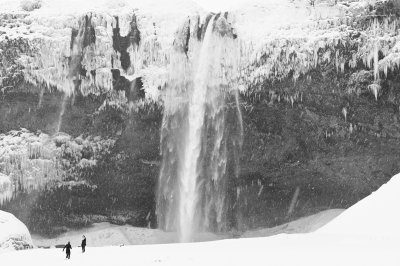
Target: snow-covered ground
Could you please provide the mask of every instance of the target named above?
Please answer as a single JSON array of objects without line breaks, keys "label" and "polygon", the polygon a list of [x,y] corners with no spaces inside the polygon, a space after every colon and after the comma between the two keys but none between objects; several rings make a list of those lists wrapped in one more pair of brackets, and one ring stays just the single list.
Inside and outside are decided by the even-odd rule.
[{"label": "snow-covered ground", "polygon": [[[101,223],[98,223],[89,228],[85,228],[78,230],[69,231],[54,238],[48,238],[37,235],[32,235],[34,244],[39,247],[52,247],[67,243],[69,240],[73,246],[79,246],[83,235],[85,235],[87,239],[87,243],[88,247],[114,246],[127,245],[161,244],[178,242],[177,235],[172,232],[165,232],[161,230],[135,227],[128,225],[115,225],[105,222]],[[208,241],[221,239],[230,237],[227,235],[217,235],[210,233],[201,233],[196,236],[195,241]]]},{"label": "snow-covered ground", "polygon": [[248,231],[241,235],[242,238],[253,237],[265,237],[280,234],[291,234],[308,233],[313,232],[324,226],[328,223],[334,219],[344,211],[343,209],[333,209],[329,210],[326,210],[310,216],[301,218],[297,220],[281,225],[272,228],[268,228]]},{"label": "snow-covered ground", "polygon": [[60,249],[39,249],[17,252],[12,252],[0,255],[0,260],[7,265],[111,265],[116,263],[120,265],[278,265],[282,266],[287,265],[327,266],[348,265],[377,266],[375,265],[398,266],[400,262],[399,242],[400,236],[400,218],[398,205],[400,198],[400,174],[396,176],[379,190],[347,210],[340,215],[332,222],[313,233],[307,234],[281,234],[270,237],[248,238],[197,243],[153,245],[121,246],[92,248],[88,248],[85,254],[80,253],[79,248],[74,247],[70,261],[66,260]]},{"label": "snow-covered ground", "polygon": [[[87,239],[87,246],[92,247],[130,245],[159,244],[164,244],[178,242],[177,234],[170,232],[165,232],[161,230],[135,227],[128,225],[120,226],[104,222],[95,224],[91,227],[78,230],[72,230],[53,238],[48,238],[38,235],[32,235],[33,243],[38,247],[53,247],[64,244],[70,241],[73,246],[79,246],[82,236],[85,235]],[[343,209],[334,209],[321,212],[317,214],[302,218],[298,220],[272,228],[248,231],[239,237],[253,237],[270,236],[285,233],[307,233],[312,232],[320,228],[343,212]],[[200,233],[195,236],[195,242],[218,240],[234,237],[238,237],[238,235],[224,234]]]}]

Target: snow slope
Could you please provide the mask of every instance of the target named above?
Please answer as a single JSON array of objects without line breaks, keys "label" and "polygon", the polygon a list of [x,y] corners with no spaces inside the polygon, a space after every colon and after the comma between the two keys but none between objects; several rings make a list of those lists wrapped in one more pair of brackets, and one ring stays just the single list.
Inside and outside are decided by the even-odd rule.
[{"label": "snow slope", "polygon": [[398,229],[394,226],[399,224],[398,204],[400,196],[396,191],[400,191],[400,174],[396,176],[379,190],[347,210],[334,221],[315,233],[303,234],[278,235],[266,238],[252,238],[198,243],[115,247],[89,248],[85,254],[81,254],[75,247],[72,252],[72,257],[70,261],[65,260],[60,249],[40,249],[2,254],[0,260],[12,265],[111,265],[117,263],[121,265],[268,265],[290,266],[295,265],[320,266],[354,265],[373,266],[379,265],[392,266],[398,266],[400,261],[400,252],[398,252]]},{"label": "snow slope", "polygon": [[241,237],[265,237],[284,233],[291,234],[308,233],[313,232],[324,226],[330,222],[338,216],[345,211],[342,209],[329,209],[310,216],[304,217],[294,221],[281,225],[272,228],[268,228],[248,231],[244,233]]},{"label": "snow slope", "polygon": [[388,183],[383,185],[380,189],[374,192],[368,197],[360,201],[341,214],[341,215],[326,226],[318,230],[318,234],[344,235],[347,236],[367,236],[369,237],[386,239],[391,238],[397,238],[398,242],[400,239],[400,209],[398,205],[400,202],[400,174],[392,178]]},{"label": "snow slope", "polygon": [[26,226],[13,215],[10,213],[5,212],[0,210],[0,253],[13,250],[18,250],[25,249],[33,247],[32,240],[29,232]]}]

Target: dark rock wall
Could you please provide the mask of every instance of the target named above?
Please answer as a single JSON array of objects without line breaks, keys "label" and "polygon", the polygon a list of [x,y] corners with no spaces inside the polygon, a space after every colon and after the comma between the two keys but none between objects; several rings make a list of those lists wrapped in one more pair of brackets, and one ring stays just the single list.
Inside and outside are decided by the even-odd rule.
[{"label": "dark rock wall", "polygon": [[[340,74],[321,71],[313,71],[308,78],[304,77],[295,82],[288,80],[273,83],[267,82],[262,91],[251,93],[243,97],[245,132],[241,165],[241,178],[239,182],[245,193],[240,201],[240,219],[243,227],[271,226],[293,218],[310,214],[324,209],[335,208],[347,208],[377,189],[400,171],[399,109],[397,104],[393,104],[393,97],[398,98],[398,75],[390,75],[383,85],[382,95],[376,101],[372,92],[366,91],[360,95],[348,92],[363,84],[364,80],[357,80],[357,84],[350,82],[352,71]],[[288,216],[289,207],[297,187],[301,190],[292,217]],[[292,105],[290,97],[296,93],[300,95]],[[365,70],[356,70],[363,74]],[[281,95],[279,103],[277,95]]]}]

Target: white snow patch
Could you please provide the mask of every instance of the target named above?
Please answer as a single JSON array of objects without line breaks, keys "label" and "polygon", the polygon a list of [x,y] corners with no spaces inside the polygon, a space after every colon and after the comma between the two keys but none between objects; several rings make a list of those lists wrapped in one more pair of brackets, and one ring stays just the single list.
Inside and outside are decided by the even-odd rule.
[{"label": "white snow patch", "polygon": [[329,209],[310,216],[304,217],[294,221],[281,225],[272,228],[268,228],[256,230],[252,230],[244,233],[241,237],[265,237],[284,233],[288,234],[311,233],[324,226],[341,214],[345,210],[341,209]]},{"label": "white snow patch", "polygon": [[379,189],[344,212],[329,224],[317,231],[320,234],[324,234],[352,236],[364,236],[374,238],[378,237],[383,239],[392,238],[400,239],[400,210],[398,205],[400,202],[400,173],[391,179],[387,184],[385,184]]},{"label": "white snow patch", "polygon": [[33,247],[32,239],[28,230],[26,226],[12,214],[0,210],[0,254],[8,251],[25,249]]}]

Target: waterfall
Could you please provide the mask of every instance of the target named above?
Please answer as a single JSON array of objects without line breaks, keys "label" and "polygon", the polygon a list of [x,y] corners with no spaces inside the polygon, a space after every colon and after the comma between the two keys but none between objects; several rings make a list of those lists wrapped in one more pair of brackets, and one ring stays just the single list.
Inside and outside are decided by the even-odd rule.
[{"label": "waterfall", "polygon": [[[177,231],[181,242],[193,241],[197,232],[205,230],[222,231],[228,227],[228,210],[231,209],[228,190],[228,181],[238,175],[237,170],[232,171],[237,162],[232,160],[231,151],[236,157],[241,137],[242,124],[236,83],[238,66],[238,41],[230,34],[231,28],[225,18],[212,16],[208,18],[202,28],[201,35],[199,25],[191,23],[180,33],[184,33],[183,40],[191,34],[187,44],[189,48],[185,50],[177,45],[175,51],[172,55],[169,73],[169,80],[165,90],[164,101],[165,110],[161,132],[161,148],[163,159],[159,180],[157,212],[159,226],[166,230]],[[202,42],[197,36],[204,36]],[[183,44],[177,40],[175,44]]]},{"label": "waterfall", "polygon": [[55,133],[59,133],[62,125],[62,121],[65,111],[66,105],[68,98],[68,97],[65,93],[62,98],[62,100],[60,112],[59,114]]}]

